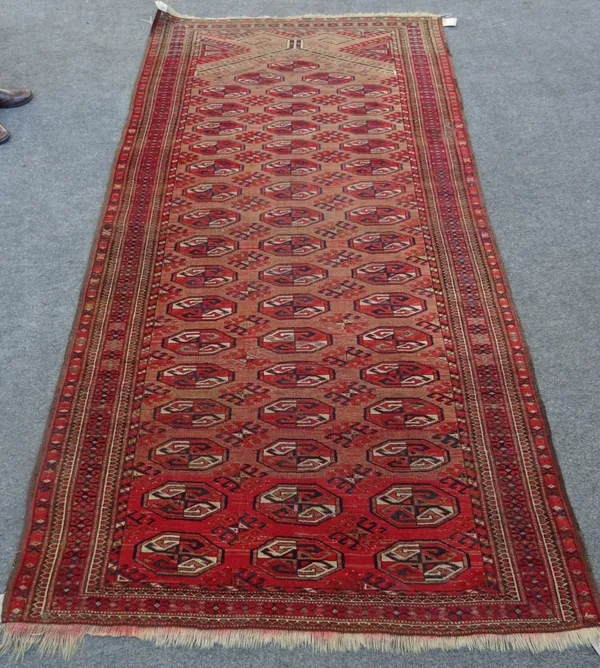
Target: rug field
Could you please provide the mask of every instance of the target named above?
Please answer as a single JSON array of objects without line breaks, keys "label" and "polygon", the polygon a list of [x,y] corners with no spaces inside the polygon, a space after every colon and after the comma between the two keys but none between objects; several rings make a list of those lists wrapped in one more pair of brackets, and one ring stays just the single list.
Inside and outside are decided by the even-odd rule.
[{"label": "rug field", "polygon": [[561,480],[521,331],[484,208],[440,16],[423,14],[206,19],[157,12],[114,167],[33,487],[23,545],[3,606],[4,649],[20,654],[32,646],[71,654],[86,634],[135,636],[164,644],[255,646],[270,643],[323,650],[459,648],[545,650],[600,643],[600,623],[594,589]]}]

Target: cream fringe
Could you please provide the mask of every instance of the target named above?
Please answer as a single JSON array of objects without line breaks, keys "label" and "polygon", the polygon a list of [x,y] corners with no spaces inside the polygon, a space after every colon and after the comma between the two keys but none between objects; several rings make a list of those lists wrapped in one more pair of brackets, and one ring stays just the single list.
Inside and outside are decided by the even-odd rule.
[{"label": "cream fringe", "polygon": [[580,646],[600,647],[600,627],[587,628],[551,633],[485,634],[452,637],[444,636],[412,636],[404,635],[282,631],[275,631],[255,629],[235,630],[206,630],[171,627],[159,627],[153,628],[122,626],[51,625],[20,623],[9,623],[4,625],[4,634],[0,647],[0,653],[11,652],[15,658],[22,658],[26,651],[36,646],[42,656],[60,652],[67,659],[71,658],[79,647],[85,635],[108,636],[125,636],[154,641],[159,646],[181,646],[207,648],[215,646],[252,648],[270,645],[286,648],[305,647],[322,652],[369,650],[396,652],[420,652],[433,649],[453,650],[457,649],[494,650],[498,651],[527,650],[533,652],[558,651]]},{"label": "cream fringe", "polygon": [[339,15],[315,14],[308,14],[296,16],[275,17],[271,16],[231,16],[215,18],[194,16],[181,14],[175,10],[166,3],[159,0],[155,0],[156,7],[161,11],[177,18],[192,19],[207,21],[219,21],[235,19],[254,19],[271,18],[280,19],[326,18],[365,17],[376,17],[380,16],[399,17],[421,17],[438,18],[443,15],[424,12],[402,13],[347,13]]}]

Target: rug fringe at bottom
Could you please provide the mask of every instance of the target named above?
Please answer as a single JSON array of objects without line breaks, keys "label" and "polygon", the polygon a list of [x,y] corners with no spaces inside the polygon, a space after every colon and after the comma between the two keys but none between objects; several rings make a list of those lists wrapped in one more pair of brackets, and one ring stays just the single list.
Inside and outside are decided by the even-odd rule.
[{"label": "rug fringe at bottom", "polygon": [[271,631],[256,629],[228,630],[205,630],[170,627],[149,628],[125,626],[46,625],[38,624],[10,623],[3,625],[4,634],[0,647],[0,653],[10,652],[19,659],[31,648],[36,647],[42,656],[61,652],[67,660],[76,652],[85,635],[104,636],[126,636],[153,641],[160,646],[181,646],[207,648],[215,646],[250,648],[271,645],[287,648],[304,647],[323,652],[352,651],[363,649],[394,652],[420,652],[432,649],[454,650],[464,648],[468,649],[501,651],[524,650],[535,652],[564,650],[575,647],[600,647],[600,628],[588,628],[551,633],[493,634],[482,634],[451,637],[443,636],[419,636],[376,634]]}]

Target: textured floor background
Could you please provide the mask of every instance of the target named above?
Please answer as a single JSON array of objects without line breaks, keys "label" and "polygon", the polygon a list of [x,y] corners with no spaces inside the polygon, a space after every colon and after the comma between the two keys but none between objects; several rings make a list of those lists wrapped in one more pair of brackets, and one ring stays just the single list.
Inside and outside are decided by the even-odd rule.
[{"label": "textured floor background", "polygon": [[[600,580],[600,529],[598,517],[600,406],[600,313],[597,296],[600,291],[600,246],[598,170],[600,150],[597,116],[600,105],[598,31],[600,27],[600,4],[595,0],[504,0],[500,3],[471,0],[336,0],[231,1],[181,0],[175,7],[186,13],[205,16],[404,11],[454,12],[459,18],[458,27],[447,30],[489,211],[530,346],[564,478],[596,575]],[[0,481],[0,587],[8,577],[23,523],[27,490],[60,366],[109,172],[154,12],[151,0],[2,0],[0,19],[0,85],[27,85],[35,88],[36,100],[22,109],[0,111],[0,121],[14,133],[9,143],[0,147]],[[159,649],[134,639],[89,639],[70,664],[73,668],[197,666],[216,668],[368,668],[376,661],[378,668],[534,667],[598,667],[600,659],[591,649],[536,656],[522,653],[428,652],[420,655],[352,654],[316,654],[306,650]],[[59,656],[41,660],[32,652],[21,665],[54,668],[65,664]]]}]

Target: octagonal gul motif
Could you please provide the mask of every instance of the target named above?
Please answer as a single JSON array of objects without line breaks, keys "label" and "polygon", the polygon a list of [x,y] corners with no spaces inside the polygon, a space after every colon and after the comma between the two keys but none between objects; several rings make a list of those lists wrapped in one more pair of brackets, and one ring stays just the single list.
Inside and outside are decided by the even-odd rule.
[{"label": "octagonal gul motif", "polygon": [[150,460],[166,469],[173,470],[205,471],[220,465],[228,460],[228,450],[210,440],[201,438],[184,438],[182,439],[172,439],[150,450],[149,456]]},{"label": "octagonal gul motif", "polygon": [[321,188],[313,184],[293,181],[294,182],[279,182],[262,188],[261,193],[269,198],[279,200],[290,200],[299,201],[311,199],[322,192]]},{"label": "octagonal gul motif", "polygon": [[182,215],[178,217],[179,222],[191,227],[201,229],[220,229],[240,221],[240,214],[226,209],[198,209]]},{"label": "octagonal gul motif", "polygon": [[413,388],[420,387],[439,379],[439,372],[432,367],[415,362],[393,362],[381,362],[361,370],[360,374],[362,379],[374,385],[389,388]]},{"label": "octagonal gul motif", "polygon": [[274,87],[267,90],[268,94],[274,97],[289,98],[305,98],[320,94],[320,90],[314,86],[298,84],[293,84],[291,85],[283,85]]},{"label": "octagonal gul motif", "polygon": [[267,163],[262,166],[263,171],[279,176],[305,176],[321,169],[320,165],[312,161],[305,159],[281,159]]},{"label": "octagonal gul motif", "polygon": [[293,120],[284,120],[272,122],[264,126],[265,131],[269,132],[276,135],[292,135],[299,136],[311,134],[318,131],[319,127],[317,124],[311,121],[291,119]]},{"label": "octagonal gul motif", "polygon": [[226,155],[238,152],[244,149],[244,145],[238,142],[230,140],[206,140],[204,141],[195,143],[190,145],[190,151],[204,155]]},{"label": "octagonal gul motif", "polygon": [[258,451],[258,461],[263,464],[281,473],[313,473],[329,466],[337,461],[337,456],[335,451],[319,442],[314,440],[302,439],[279,439]]},{"label": "octagonal gul motif", "polygon": [[368,115],[380,115],[388,113],[394,110],[392,105],[376,102],[368,101],[364,102],[350,102],[338,106],[338,110],[342,113],[352,115],[361,115],[359,116]]},{"label": "octagonal gul motif", "polygon": [[185,255],[192,257],[219,257],[230,253],[238,248],[238,242],[226,237],[218,236],[197,236],[175,244],[175,250]]},{"label": "octagonal gul motif", "polygon": [[303,227],[308,226],[323,220],[323,214],[313,209],[302,207],[281,207],[261,213],[258,219],[275,227]]},{"label": "octagonal gul motif", "polygon": [[199,265],[192,266],[174,273],[171,279],[174,282],[189,288],[217,288],[237,280],[237,273],[226,267],[219,265]]},{"label": "octagonal gul motif", "polygon": [[368,407],[365,411],[365,418],[371,422],[387,429],[393,430],[405,428],[426,428],[443,420],[443,414],[441,409],[428,401],[410,398],[389,398],[380,401]]},{"label": "octagonal gul motif", "polygon": [[[399,147],[393,141],[382,139],[357,139],[344,142],[339,145],[341,149],[352,153],[365,154],[383,154],[394,150]],[[355,124],[359,124],[363,121],[356,121]],[[356,126],[358,133],[358,126]]]},{"label": "octagonal gul motif", "polygon": [[359,120],[349,121],[339,125],[340,131],[361,135],[380,135],[390,133],[394,128],[394,124],[381,120],[371,119],[369,120]]},{"label": "octagonal gul motif", "polygon": [[200,134],[211,136],[225,136],[239,133],[245,130],[246,126],[240,123],[232,121],[212,121],[199,124],[200,125],[195,126],[194,131]]},{"label": "octagonal gul motif", "polygon": [[363,176],[383,176],[397,172],[402,168],[402,164],[396,161],[381,158],[379,159],[355,159],[346,163],[342,164],[342,168],[346,171]]},{"label": "octagonal gul motif", "polygon": [[373,514],[400,528],[421,528],[434,527],[446,522],[458,514],[458,502],[454,496],[432,485],[415,483],[399,483],[391,486],[371,498],[371,510]]},{"label": "octagonal gul motif", "polygon": [[357,98],[375,98],[391,94],[391,89],[385,86],[376,84],[352,84],[339,88],[337,92],[348,97]]},{"label": "octagonal gul motif", "polygon": [[332,407],[318,400],[310,398],[283,398],[261,407],[258,414],[263,421],[283,429],[312,429],[334,420],[335,412]]},{"label": "octagonal gul motif", "polygon": [[404,222],[410,218],[410,212],[393,206],[362,206],[345,213],[345,218],[350,221],[366,226],[377,225],[386,225],[399,224]]},{"label": "octagonal gul motif", "polygon": [[313,152],[319,149],[319,144],[312,141],[297,139],[290,140],[280,140],[267,143],[262,146],[264,150],[283,155],[299,155]]},{"label": "octagonal gul motif", "polygon": [[239,163],[226,159],[219,159],[217,160],[205,160],[193,163],[186,168],[188,172],[196,176],[207,177],[218,176],[222,177],[231,175],[239,172],[243,170],[244,166]]},{"label": "octagonal gul motif", "polygon": [[379,570],[409,585],[430,585],[441,584],[452,580],[469,568],[468,556],[462,551],[452,547],[441,541],[433,540],[404,540],[391,546],[376,555],[376,565]]},{"label": "octagonal gul motif", "polygon": [[245,106],[238,103],[231,102],[223,103],[218,103],[208,103],[202,104],[197,107],[197,110],[207,116],[238,116],[248,112],[248,108]]},{"label": "octagonal gul motif", "polygon": [[260,371],[259,374],[259,379],[273,386],[286,389],[290,388],[301,389],[307,389],[322,385],[334,379],[335,375],[332,369],[323,365],[314,362],[301,361],[297,362],[280,362]]},{"label": "octagonal gul motif", "polygon": [[400,326],[380,326],[363,333],[358,336],[358,343],[363,346],[379,353],[387,354],[404,353],[414,353],[432,345],[433,341],[432,337],[428,334],[410,327]]},{"label": "octagonal gul motif", "polygon": [[196,201],[212,201],[221,202],[226,201],[241,194],[241,188],[225,183],[203,183],[198,185],[188,188],[183,191],[184,195]]},{"label": "octagonal gul motif", "polygon": [[235,346],[235,339],[228,335],[213,329],[203,329],[201,330],[189,330],[183,331],[165,338],[162,345],[167,349],[181,355],[189,356],[200,355],[212,355],[220,353]]},{"label": "octagonal gul motif", "polygon": [[325,248],[325,242],[311,235],[300,234],[284,235],[283,234],[272,237],[260,242],[259,246],[263,251],[280,256],[303,256],[308,255]]},{"label": "octagonal gul motif", "polygon": [[366,232],[348,241],[350,247],[360,251],[376,254],[387,253],[397,253],[411,247],[415,243],[414,238],[407,235],[390,232]]},{"label": "octagonal gul motif", "polygon": [[204,482],[195,482],[184,480],[178,481],[169,481],[145,493],[142,498],[142,506],[155,513],[168,519],[181,520],[202,520],[226,507],[227,497]]},{"label": "octagonal gul motif", "polygon": [[369,461],[389,471],[401,473],[425,473],[436,469],[449,462],[449,452],[438,445],[422,439],[403,439],[401,440],[389,440],[379,444],[368,451],[367,456]]},{"label": "octagonal gul motif", "polygon": [[343,559],[342,554],[318,540],[310,538],[288,537],[278,537],[271,540],[252,551],[252,564],[278,579],[297,580],[318,580],[339,570],[343,567]]},{"label": "octagonal gul motif", "polygon": [[273,115],[300,116],[308,115],[319,112],[320,109],[318,105],[304,102],[279,102],[281,103],[272,104],[265,107],[265,112]]},{"label": "octagonal gul motif", "polygon": [[267,84],[271,85],[283,81],[283,77],[272,72],[264,71],[259,72],[250,72],[236,76],[235,79],[238,83],[254,85],[263,85]]},{"label": "octagonal gul motif", "polygon": [[134,559],[140,564],[160,575],[194,577],[198,576],[222,562],[222,551],[203,536],[176,531],[178,532],[164,532],[137,544],[134,551]]},{"label": "octagonal gul motif", "polygon": [[341,511],[341,500],[337,496],[315,484],[290,482],[277,485],[257,496],[255,500],[255,508],[274,522],[301,525],[317,525],[338,515]]},{"label": "octagonal gul motif", "polygon": [[315,265],[302,263],[285,264],[277,265],[263,271],[259,272],[259,278],[265,282],[280,286],[304,287],[320,281],[328,277],[328,272],[324,269]]},{"label": "octagonal gul motif", "polygon": [[351,184],[343,187],[342,191],[356,198],[361,199],[389,199],[403,194],[406,190],[405,186],[395,182],[389,181],[365,181]]},{"label": "octagonal gul motif", "polygon": [[186,321],[214,321],[228,316],[236,312],[237,307],[236,303],[224,298],[217,296],[211,296],[207,295],[202,297],[189,297],[167,305],[167,312],[177,318]]},{"label": "octagonal gul motif", "polygon": [[425,301],[411,295],[404,293],[376,293],[355,301],[355,309],[358,311],[376,318],[401,318],[414,316],[426,310],[426,306]]},{"label": "octagonal gul motif", "polygon": [[259,337],[258,342],[259,346],[277,353],[284,354],[289,354],[302,353],[306,354],[318,352],[324,348],[332,345],[332,336],[315,329],[306,327],[296,327],[294,328],[285,328],[277,329]]},{"label": "octagonal gul motif", "polygon": [[187,389],[207,390],[231,381],[234,377],[234,373],[217,365],[210,363],[185,363],[161,371],[158,375],[158,379],[171,387]]},{"label": "octagonal gul motif", "polygon": [[259,303],[259,312],[277,319],[309,319],[320,315],[329,311],[329,303],[324,299],[308,294],[294,293],[296,294],[289,294],[277,295]]},{"label": "octagonal gul motif", "polygon": [[176,429],[198,429],[211,427],[230,419],[231,409],[211,399],[205,398],[183,398],[173,400],[155,409],[154,414],[155,419]]},{"label": "octagonal gul motif", "polygon": [[419,268],[400,262],[372,262],[352,270],[353,277],[367,283],[375,285],[401,285],[414,279],[422,275]]},{"label": "octagonal gul motif", "polygon": [[238,98],[250,94],[250,89],[239,85],[213,85],[201,89],[200,92],[203,96],[214,98]]},{"label": "octagonal gul motif", "polygon": [[302,77],[302,80],[306,82],[316,84],[339,85],[346,84],[351,82],[356,78],[352,75],[339,72],[321,72],[313,72]]}]

